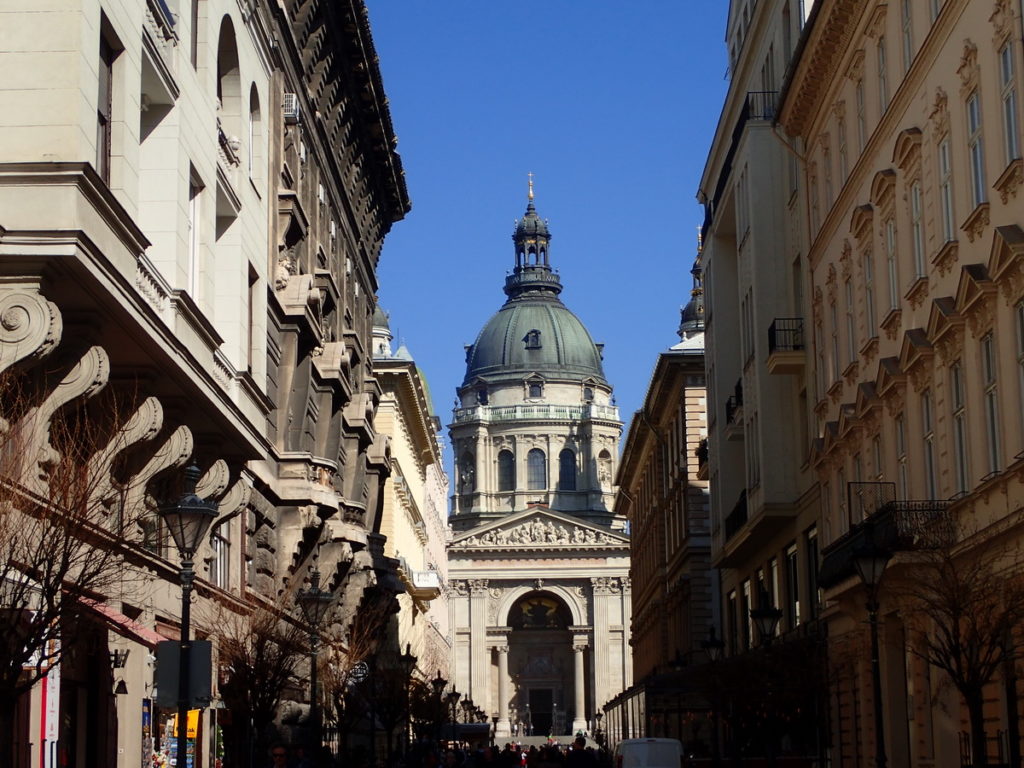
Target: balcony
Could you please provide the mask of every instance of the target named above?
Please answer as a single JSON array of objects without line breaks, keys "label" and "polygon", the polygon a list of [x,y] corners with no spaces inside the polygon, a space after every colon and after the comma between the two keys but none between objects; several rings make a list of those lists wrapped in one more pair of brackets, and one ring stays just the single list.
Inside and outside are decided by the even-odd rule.
[{"label": "balcony", "polygon": [[727,399],[725,406],[726,425],[724,432],[727,440],[743,440],[743,390],[742,379],[739,379],[734,388],[734,394]]},{"label": "balcony", "polygon": [[618,407],[592,404],[575,406],[548,404],[530,404],[528,405],[496,406],[478,406],[467,408],[457,408],[454,412],[454,420],[456,424],[479,421],[489,423],[517,421],[545,421],[549,420],[562,421],[599,420],[618,422],[619,418]]},{"label": "balcony", "polygon": [[949,509],[952,502],[948,500],[902,500],[887,502],[861,521],[850,526],[849,530],[824,549],[818,583],[824,588],[830,588],[855,575],[854,554],[871,539],[875,546],[893,552],[926,550],[947,545],[955,540],[955,524]]},{"label": "balcony", "polygon": [[801,374],[805,366],[805,349],[804,326],[803,318],[777,318],[769,325],[768,336],[769,354],[767,362],[767,369],[770,374],[778,375]]},{"label": "balcony", "polygon": [[756,488],[749,497],[743,490],[733,508],[725,518],[721,538],[714,543],[713,562],[714,567],[721,568],[741,567],[762,550],[766,542],[792,522],[798,512],[798,502],[764,501],[764,492]]}]

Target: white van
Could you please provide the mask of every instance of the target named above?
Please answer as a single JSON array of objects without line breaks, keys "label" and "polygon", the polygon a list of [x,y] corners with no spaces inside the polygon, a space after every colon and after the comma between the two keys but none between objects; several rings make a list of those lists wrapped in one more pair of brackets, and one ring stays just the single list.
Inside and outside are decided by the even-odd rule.
[{"label": "white van", "polygon": [[618,743],[614,752],[614,768],[680,768],[682,764],[683,746],[679,740],[668,738],[638,738],[624,740]]}]

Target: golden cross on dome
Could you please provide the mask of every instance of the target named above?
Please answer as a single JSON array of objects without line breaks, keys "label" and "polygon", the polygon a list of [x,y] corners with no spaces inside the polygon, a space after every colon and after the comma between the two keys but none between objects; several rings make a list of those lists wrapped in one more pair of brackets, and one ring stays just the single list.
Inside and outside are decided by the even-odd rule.
[{"label": "golden cross on dome", "polygon": [[528,171],[528,185],[529,189],[528,194],[528,198],[531,202],[534,198],[533,185],[533,173]]}]

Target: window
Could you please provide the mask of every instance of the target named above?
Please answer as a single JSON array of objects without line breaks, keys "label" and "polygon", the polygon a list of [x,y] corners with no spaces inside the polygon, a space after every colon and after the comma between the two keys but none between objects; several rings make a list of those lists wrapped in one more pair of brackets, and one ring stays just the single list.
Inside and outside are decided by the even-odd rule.
[{"label": "window", "polygon": [[576,490],[576,457],[574,452],[570,449],[563,449],[559,455],[559,484],[558,489],[564,491],[572,491]]},{"label": "window", "polygon": [[882,482],[884,475],[882,444],[881,437],[875,434],[872,439],[872,456],[874,475],[875,481]]},{"label": "window", "polygon": [[865,308],[867,335],[869,339],[877,337],[877,322],[874,291],[873,262],[873,255],[871,251],[867,251],[864,255],[863,261],[865,288]]},{"label": "window", "polygon": [[889,99],[887,75],[887,66],[886,43],[885,36],[879,38],[876,49],[879,100],[880,112],[880,117],[884,114],[888,107],[889,103]]},{"label": "window", "polygon": [[830,148],[827,143],[823,146],[822,153],[822,160],[825,200],[825,208],[830,209],[834,201],[834,193],[832,179],[832,164]]},{"label": "window", "polygon": [[968,148],[969,153],[971,174],[972,207],[976,207],[987,201],[987,194],[985,176],[980,101],[979,94],[975,91],[968,97],[967,104]]},{"label": "window", "polygon": [[933,410],[931,392],[926,389],[921,393],[921,409],[922,427],[925,497],[931,499],[937,498],[934,435]]},{"label": "window", "polygon": [[788,620],[790,629],[796,628],[800,623],[799,575],[798,570],[798,552],[795,542],[786,549],[786,587]]},{"label": "window", "polygon": [[997,375],[994,342],[993,335],[989,333],[981,339],[982,372],[984,389],[984,396],[988,461],[988,474],[998,472],[1001,468],[1001,453],[997,383],[996,379]]},{"label": "window", "polygon": [[816,528],[811,528],[805,535],[805,542],[807,558],[808,588],[807,594],[808,602],[808,615],[811,620],[817,617],[820,598],[818,584],[818,542]]},{"label": "window", "polygon": [[999,52],[1000,64],[1000,79],[1003,119],[1005,159],[1007,163],[1020,156],[1019,133],[1019,128],[1016,102],[1015,59],[1011,42],[1007,42]]},{"label": "window", "polygon": [[945,138],[939,143],[938,154],[940,205],[944,242],[949,242],[955,240],[955,231],[951,164],[949,139]]},{"label": "window", "polygon": [[858,137],[858,150],[862,152],[866,142],[866,102],[865,97],[864,84],[862,79],[858,79],[855,86],[857,127]]},{"label": "window", "polygon": [[893,218],[888,218],[885,224],[886,263],[888,282],[889,301],[890,311],[899,308],[899,291],[895,222]]},{"label": "window", "polygon": [[896,417],[894,424],[897,462],[898,478],[897,488],[900,499],[908,499],[907,455],[906,445],[905,423],[903,413]]},{"label": "window", "polygon": [[847,336],[847,362],[852,364],[856,360],[857,352],[857,343],[855,321],[855,309],[852,282],[849,278],[844,282],[845,302],[846,336]]},{"label": "window", "polygon": [[916,278],[922,278],[926,276],[922,214],[921,183],[915,180],[911,186],[910,195],[911,228],[912,238],[912,245]]},{"label": "window", "polygon": [[507,450],[501,450],[498,455],[498,491],[514,491],[516,487],[515,466],[515,460],[511,451]]},{"label": "window", "polygon": [[261,111],[258,91],[255,84],[251,84],[249,100],[248,136],[248,171],[250,179],[257,183],[262,180],[264,159],[263,154],[263,136]]},{"label": "window", "polygon": [[213,528],[211,536],[212,557],[210,563],[210,582],[219,588],[226,589],[230,586],[230,520]]},{"label": "window", "polygon": [[110,183],[110,167],[112,151],[111,129],[113,105],[113,68],[118,52],[106,34],[101,34],[99,42],[99,58],[96,151],[96,171],[105,183]]},{"label": "window", "polygon": [[527,455],[527,486],[528,490],[545,490],[547,487],[547,477],[546,456],[543,450],[535,448],[529,451]]},{"label": "window", "polygon": [[528,397],[534,399],[543,397],[543,382],[539,380],[530,380],[528,383]]},{"label": "window", "polygon": [[593,402],[594,398],[594,388],[587,386],[589,387],[584,387],[583,394],[583,400],[588,403]]},{"label": "window", "polygon": [[950,394],[952,410],[954,477],[957,493],[966,493],[969,488],[969,478],[968,455],[966,421],[966,406],[962,366],[957,360],[950,368]]},{"label": "window", "polygon": [[902,23],[901,32],[903,67],[904,72],[909,71],[913,58],[912,20],[911,11],[911,4],[910,0],[901,0],[901,7]]},{"label": "window", "polygon": [[193,171],[189,181],[188,218],[188,260],[186,278],[186,289],[192,298],[198,302],[198,285],[201,266],[201,206],[203,185]]},{"label": "window", "polygon": [[738,640],[739,632],[737,610],[737,594],[735,590],[728,592],[727,601],[727,621],[728,645],[730,656],[735,654],[739,651]]},{"label": "window", "polygon": [[740,619],[742,628],[741,633],[742,648],[745,650],[753,647],[753,627],[750,617],[750,610],[752,606],[751,595],[752,586],[751,581],[748,579],[741,584]]},{"label": "window", "polygon": [[190,35],[190,61],[193,68],[197,68],[198,56],[199,7],[200,0],[191,0]]},{"label": "window", "polygon": [[541,332],[535,329],[528,332],[524,338],[525,346],[526,349],[542,349],[541,340]]},{"label": "window", "polygon": [[930,0],[930,5],[931,19],[933,23],[938,16],[941,10],[944,0]]},{"label": "window", "polygon": [[848,177],[848,162],[847,139],[845,114],[841,114],[837,119],[837,148],[839,160],[839,175],[840,189],[844,186]]},{"label": "window", "polygon": [[477,390],[476,395],[478,404],[483,406],[488,405],[489,401],[489,393],[486,387],[482,387]]},{"label": "window", "polygon": [[251,375],[256,352],[255,347],[256,343],[257,305],[259,294],[259,281],[258,274],[250,263],[248,269],[247,334],[247,370]]}]

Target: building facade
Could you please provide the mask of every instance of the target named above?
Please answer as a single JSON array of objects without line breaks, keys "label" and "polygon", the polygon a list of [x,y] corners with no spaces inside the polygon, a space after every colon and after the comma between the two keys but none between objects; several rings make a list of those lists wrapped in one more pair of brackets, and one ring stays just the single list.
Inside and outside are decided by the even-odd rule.
[{"label": "building facade", "polygon": [[[726,37],[730,60],[730,86],[697,193],[706,210],[702,234],[703,283],[706,308],[705,356],[707,373],[708,473],[711,513],[711,558],[720,580],[721,622],[716,627],[727,658],[712,671],[722,696],[717,705],[732,712],[721,729],[723,755],[823,757],[824,660],[818,625],[819,504],[817,479],[809,464],[813,410],[813,372],[805,360],[806,331],[802,315],[809,289],[805,228],[801,225],[805,202],[799,150],[774,127],[783,79],[797,56],[805,17],[818,4],[781,0],[766,2],[732,0]],[[774,642],[773,654],[792,653],[803,659],[804,672],[776,676],[777,663],[762,650],[766,642]],[[757,611],[782,611],[771,637],[761,637],[753,618]]]},{"label": "building facade", "polygon": [[[87,506],[135,523],[102,540],[117,554],[117,578],[85,592],[90,610],[62,616],[60,664],[39,663],[48,676],[18,700],[12,765],[40,764],[42,753],[56,755],[61,765],[147,766],[169,750],[166,712],[157,707],[152,649],[179,634],[178,556],[156,511],[179,493],[181,470],[191,461],[201,470],[197,492],[219,506],[214,528],[196,556],[195,621],[221,651],[220,628],[260,610],[283,611],[316,567],[332,599],[332,624],[341,634],[361,605],[393,602],[403,588],[381,534],[382,488],[390,468],[387,440],[373,428],[381,392],[371,364],[370,331],[381,242],[409,205],[363,3],[91,0],[43,5],[15,0],[0,11],[10,43],[0,55],[6,73],[0,103],[7,117],[0,129],[0,299],[4,307],[0,357],[11,387],[34,381],[40,402],[29,437],[48,465],[70,453],[53,443],[57,424],[115,435],[102,451],[82,459],[83,472],[99,484]],[[193,765],[213,765],[224,749],[228,718],[217,719],[227,666],[211,680],[213,703],[197,720]],[[53,476],[42,466],[41,478],[12,491],[13,508],[59,514]],[[15,431],[30,423],[8,409],[3,421]],[[8,568],[5,588],[32,576]],[[240,739],[258,745],[265,732]]]},{"label": "building facade", "polygon": [[378,406],[375,423],[380,432],[389,436],[391,451],[391,472],[385,487],[382,532],[387,538],[385,552],[399,562],[399,572],[405,591],[399,598],[397,648],[409,650],[417,659],[417,666],[424,680],[437,673],[448,677],[451,654],[447,595],[448,583],[446,550],[448,530],[444,515],[448,498],[448,482],[439,438],[440,422],[435,413],[426,380],[404,343],[392,351],[392,337],[387,316],[379,306],[373,320],[373,355],[374,373],[382,388],[382,398]]},{"label": "building facade", "polygon": [[549,261],[550,232],[535,210],[531,185],[529,204],[514,233],[515,267],[504,283],[508,301],[487,323],[467,351],[467,368],[450,428],[455,464],[449,564],[454,685],[497,719],[496,735],[566,733],[592,729],[592,717],[600,705],[631,682],[629,546],[623,520],[612,508],[621,425],[601,363],[602,353],[577,317],[558,299],[563,286]]},{"label": "building facade", "polygon": [[[833,688],[830,738],[834,765],[862,765],[876,753],[879,735],[892,765],[951,766],[983,762],[1020,765],[1019,687],[1012,662],[998,662],[977,684],[978,720],[971,719],[969,687],[958,693],[956,675],[940,671],[929,651],[943,631],[962,636],[933,609],[923,625],[906,600],[922,591],[922,572],[943,556],[960,573],[972,572],[973,583],[955,579],[934,593],[933,607],[947,603],[955,588],[967,590],[966,615],[999,614],[1012,599],[1022,563],[1005,553],[1018,547],[1023,491],[1021,487],[1024,299],[1021,200],[1021,4],[948,0],[925,3],[821,3],[811,17],[780,106],[779,123],[802,154],[807,212],[806,366],[816,374],[808,385],[814,407],[810,468],[820,489],[821,585]],[[875,700],[866,606],[870,595],[852,568],[853,556],[876,537],[893,557],[876,596],[881,698]],[[1019,621],[989,648],[996,660],[1018,654]],[[975,587],[993,574],[1001,582],[999,601],[986,602]],[[991,629],[974,642],[991,643]]]},{"label": "building facade", "polygon": [[680,342],[659,355],[644,401],[630,423],[617,478],[616,512],[630,520],[631,560],[630,576],[633,589],[632,635],[634,684],[606,705],[604,731],[611,746],[624,737],[676,737],[685,743],[690,755],[709,750],[708,703],[685,669],[704,660],[708,628],[717,624],[717,582],[710,561],[710,521],[706,473],[706,397],[703,342],[704,312],[699,260],[693,269],[695,280],[690,303],[683,309],[679,332]]}]

